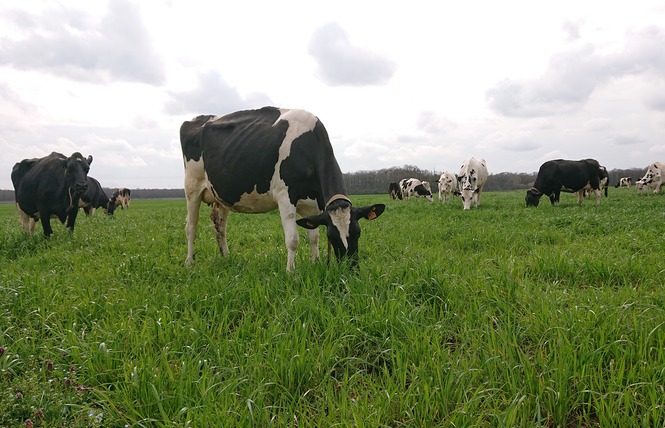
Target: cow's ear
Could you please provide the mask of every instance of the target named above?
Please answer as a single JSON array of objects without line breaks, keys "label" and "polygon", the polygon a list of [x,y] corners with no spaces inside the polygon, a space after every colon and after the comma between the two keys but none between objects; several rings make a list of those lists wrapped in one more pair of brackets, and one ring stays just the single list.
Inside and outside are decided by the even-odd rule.
[{"label": "cow's ear", "polygon": [[357,208],[354,208],[354,216],[357,218],[364,218],[368,220],[373,220],[380,216],[384,212],[385,208],[385,204],[374,204],[374,205]]},{"label": "cow's ear", "polygon": [[93,159],[92,155],[90,155],[87,158],[87,162],[89,166],[92,163]]},{"label": "cow's ear", "polygon": [[307,217],[304,217],[300,219],[296,220],[296,224],[307,229],[315,229],[321,225],[327,224],[329,218],[328,214],[324,212],[320,214]]}]

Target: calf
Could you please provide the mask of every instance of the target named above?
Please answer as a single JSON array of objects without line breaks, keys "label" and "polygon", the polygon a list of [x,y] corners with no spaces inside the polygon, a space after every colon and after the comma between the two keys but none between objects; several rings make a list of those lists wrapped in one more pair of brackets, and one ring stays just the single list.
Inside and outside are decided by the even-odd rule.
[{"label": "calf", "polygon": [[621,177],[618,182],[615,186],[615,188],[624,187],[631,187],[632,185],[632,177]]},{"label": "calf", "polygon": [[[210,217],[214,225],[221,255],[228,254],[226,235],[227,218],[231,211],[246,213],[263,213],[279,209],[287,250],[286,271],[293,270],[298,242],[297,225],[306,228],[310,244],[312,261],[318,258],[318,226],[326,226],[328,242],[338,260],[348,260],[353,268],[358,266],[359,219],[373,220],[382,214],[385,208],[384,203],[354,208],[347,194],[343,175],[335,158],[327,131],[319,119],[307,111],[265,107],[258,110],[239,111],[222,117],[209,115],[199,116],[183,123],[179,131],[185,169],[185,191],[187,202],[186,234],[188,243],[186,265],[192,265],[194,256],[194,245],[198,224],[200,205],[202,201],[212,206]],[[296,212],[304,217],[296,221]]]},{"label": "calf", "polygon": [[124,188],[120,188],[112,193],[111,199],[115,201],[118,206],[122,209],[128,209],[130,204],[131,198],[131,193],[130,189]]}]

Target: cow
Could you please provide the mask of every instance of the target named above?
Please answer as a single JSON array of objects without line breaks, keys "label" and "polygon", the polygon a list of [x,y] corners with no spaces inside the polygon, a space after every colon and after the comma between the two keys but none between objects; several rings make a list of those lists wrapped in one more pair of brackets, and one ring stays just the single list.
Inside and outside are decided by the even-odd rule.
[{"label": "cow", "polygon": [[[211,205],[211,217],[222,256],[227,255],[226,223],[230,212],[263,213],[279,209],[287,251],[286,272],[293,271],[298,241],[297,225],[307,229],[312,262],[319,257],[319,226],[326,226],[329,252],[331,247],[337,260],[347,261],[352,268],[358,268],[358,243],[360,235],[359,219],[373,220],[382,214],[385,208],[384,203],[355,208],[347,194],[343,175],[335,158],[328,134],[322,122],[313,114],[305,110],[265,107],[260,109],[240,111],[221,116],[201,115],[183,123],[179,131],[185,169],[184,185],[187,204],[186,233],[188,247],[185,265],[191,266],[194,259],[194,245],[198,224],[201,201]],[[296,213],[303,217],[296,221]]]},{"label": "cow", "polygon": [[111,199],[115,200],[118,207],[124,210],[125,208],[128,209],[130,204],[131,198],[131,193],[130,189],[124,188],[119,188],[112,193]]},{"label": "cow", "polygon": [[399,184],[395,182],[391,182],[389,185],[389,194],[392,200],[398,199],[402,200],[402,193],[400,189]]},{"label": "cow", "polygon": [[116,199],[109,199],[98,180],[88,175],[87,180],[87,188],[85,192],[80,195],[79,204],[79,208],[83,209],[86,215],[90,216],[94,214],[95,209],[100,208],[104,209],[105,214],[112,215],[116,208]]},{"label": "cow", "polygon": [[632,185],[632,177],[621,177],[618,182],[615,186],[615,188],[624,187],[628,187],[629,189]]},{"label": "cow", "polygon": [[596,198],[596,205],[600,204],[600,198],[601,194],[600,187],[600,182],[606,171],[595,159],[573,160],[569,160],[558,159],[548,161],[542,164],[536,177],[533,187],[527,191],[525,199],[527,207],[534,206],[538,206],[539,201],[543,194],[549,197],[552,205],[558,203],[561,190],[574,193],[578,192],[578,204],[582,204],[583,199],[583,190],[589,186],[594,191]]},{"label": "cow", "polygon": [[399,185],[401,191],[404,199],[409,199],[413,195],[417,197],[421,196],[425,197],[428,201],[433,201],[433,199],[430,184],[415,178],[409,178],[400,180]]},{"label": "cow", "polygon": [[645,175],[640,179],[637,182],[638,191],[641,193],[648,188],[653,189],[653,193],[656,194],[660,192],[660,189],[663,184],[663,181],[665,173],[665,164],[661,162],[654,162],[648,166]]},{"label": "cow", "polygon": [[40,158],[25,159],[15,164],[12,170],[11,177],[15,192],[15,199],[19,214],[19,220],[27,233],[33,236],[37,221],[41,220],[45,237],[50,237],[53,233],[50,222],[51,216],[56,217],[64,224],[66,220],[66,226],[69,231],[73,231],[77,215],[80,195],[87,190],[87,176],[92,160],[92,155],[85,158],[77,151],[69,157],[53,151],[50,155]]},{"label": "cow", "polygon": [[447,171],[442,173],[438,181],[437,180],[438,188],[439,200],[444,202],[448,200],[449,196],[454,194],[457,189],[457,181],[455,175],[451,172]]},{"label": "cow", "polygon": [[[609,196],[608,195],[609,179],[609,174],[605,166],[600,165],[599,182],[599,186],[601,190],[604,190],[605,197]],[[590,184],[586,184],[588,185],[582,190],[578,191],[578,201],[580,197],[590,197],[593,190]],[[562,188],[562,191],[571,192],[571,190],[566,188]]]},{"label": "cow", "polygon": [[478,159],[471,157],[462,164],[456,178],[458,190],[455,194],[461,196],[464,211],[470,209],[472,201],[475,207],[479,207],[480,195],[488,177],[488,170],[484,159]]}]

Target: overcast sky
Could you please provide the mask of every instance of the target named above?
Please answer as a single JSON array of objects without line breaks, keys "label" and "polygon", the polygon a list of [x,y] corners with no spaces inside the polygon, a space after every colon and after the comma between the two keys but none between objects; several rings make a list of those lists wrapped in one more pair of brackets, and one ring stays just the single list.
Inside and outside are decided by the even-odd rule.
[{"label": "overcast sky", "polygon": [[342,1],[326,2],[298,1],[87,1],[26,0],[0,3],[0,189],[11,189],[10,172],[15,162],[57,151],[67,155],[76,151],[95,157],[89,173],[107,187],[182,188],[184,174],[178,132],[182,122],[200,114],[221,114],[268,105],[309,110],[318,116],[327,128],[343,173],[412,165],[428,170],[456,172],[463,161],[472,156],[486,159],[490,173],[536,171],[544,161],[555,158],[596,158],[609,169],[641,167],[665,158],[665,1],[459,1]]}]

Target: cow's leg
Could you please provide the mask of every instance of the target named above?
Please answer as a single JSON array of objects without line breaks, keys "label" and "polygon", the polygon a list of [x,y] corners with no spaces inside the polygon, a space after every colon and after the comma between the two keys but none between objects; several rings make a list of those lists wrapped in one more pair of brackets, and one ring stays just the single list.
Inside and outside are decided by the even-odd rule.
[{"label": "cow's leg", "polygon": [[602,193],[600,189],[594,189],[594,192],[596,200],[596,205],[600,205]]},{"label": "cow's leg", "polygon": [[194,259],[194,242],[196,237],[198,225],[200,208],[202,197],[201,193],[197,191],[186,191],[187,207],[186,226],[185,228],[188,248],[186,260],[185,262],[186,266],[191,266]]},{"label": "cow's leg", "polygon": [[215,230],[221,256],[226,256],[229,252],[227,244],[226,233],[227,220],[230,212],[228,208],[217,202],[213,202],[210,217],[213,223]]},{"label": "cow's leg", "polygon": [[[66,226],[69,231],[69,232],[73,232],[75,224],[76,219],[79,211],[78,206],[78,201],[74,201],[72,206],[68,213],[67,218],[66,216]],[[61,218],[61,221],[65,220]]]},{"label": "cow's leg", "polygon": [[[318,259],[320,254],[319,249],[319,240],[320,234],[318,228],[314,229],[307,229],[307,234],[310,247],[311,261],[313,262]],[[301,205],[297,207],[297,212],[301,217],[305,217],[319,214],[320,212],[317,206],[316,208],[310,208]]]},{"label": "cow's leg", "polygon": [[[290,272],[294,266],[296,253],[299,239],[296,221],[296,207],[291,204],[289,201],[278,203],[281,220],[284,232],[285,242],[287,250],[287,262],[286,271]],[[307,235],[311,238],[311,235]]]},{"label": "cow's leg", "polygon": [[53,232],[50,222],[50,213],[40,211],[40,217],[42,224],[44,234],[47,238],[51,236]]},{"label": "cow's leg", "polygon": [[584,190],[581,190],[577,192],[578,196],[578,205],[581,205],[583,203],[584,197]]}]

